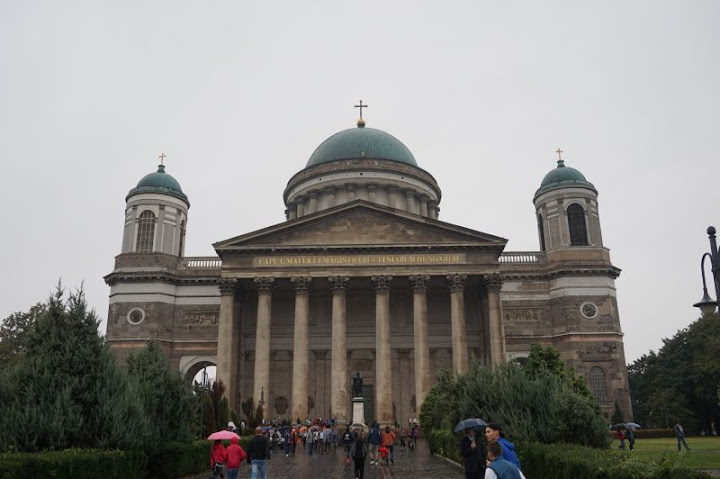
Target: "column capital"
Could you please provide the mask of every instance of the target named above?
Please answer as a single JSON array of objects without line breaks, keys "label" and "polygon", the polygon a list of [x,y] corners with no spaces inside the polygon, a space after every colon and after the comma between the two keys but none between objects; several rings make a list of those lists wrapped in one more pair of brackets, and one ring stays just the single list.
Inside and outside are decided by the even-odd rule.
[{"label": "column capital", "polygon": [[217,282],[221,295],[233,295],[237,292],[238,288],[238,280],[233,278],[220,278]]},{"label": "column capital", "polygon": [[392,276],[372,276],[371,279],[373,284],[376,291],[388,291],[393,278]]},{"label": "column capital", "polygon": [[412,286],[413,292],[417,292],[421,293],[426,291],[428,284],[430,280],[430,275],[412,275],[408,277]]},{"label": "column capital", "polygon": [[492,291],[497,292],[501,290],[504,281],[502,277],[499,273],[495,273],[490,275],[486,275],[483,279],[483,283],[488,291]]},{"label": "column capital", "polygon": [[455,274],[451,274],[446,276],[447,283],[449,288],[451,292],[460,292],[464,291],[465,284],[467,279],[467,275]]},{"label": "column capital", "polygon": [[309,292],[312,280],[312,277],[291,277],[291,281],[293,282],[295,286],[296,292]]},{"label": "column capital", "polygon": [[350,278],[347,276],[332,276],[328,278],[331,285],[332,292],[334,293],[346,290],[346,288]]},{"label": "column capital", "polygon": [[255,286],[258,292],[271,292],[274,285],[275,278],[271,277],[257,277],[253,279],[253,281]]}]

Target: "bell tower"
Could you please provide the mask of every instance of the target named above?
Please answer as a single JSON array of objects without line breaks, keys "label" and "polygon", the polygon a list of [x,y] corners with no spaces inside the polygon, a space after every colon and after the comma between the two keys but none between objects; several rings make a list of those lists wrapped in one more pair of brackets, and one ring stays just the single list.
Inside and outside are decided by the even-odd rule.
[{"label": "bell tower", "polygon": [[161,154],[161,163],[156,171],[145,176],[138,183],[127,195],[122,246],[121,253],[162,253],[182,257],[184,252],[188,210],[190,206],[187,196],[183,192],[178,182],[170,175],[165,172],[164,154]]},{"label": "bell tower", "polygon": [[557,167],[546,175],[534,196],[540,247],[543,252],[579,246],[587,246],[600,248],[603,246],[597,201],[598,193],[593,184],[587,181],[584,175],[576,169],[565,166],[564,161],[561,157],[562,150],[558,150],[559,159]]}]

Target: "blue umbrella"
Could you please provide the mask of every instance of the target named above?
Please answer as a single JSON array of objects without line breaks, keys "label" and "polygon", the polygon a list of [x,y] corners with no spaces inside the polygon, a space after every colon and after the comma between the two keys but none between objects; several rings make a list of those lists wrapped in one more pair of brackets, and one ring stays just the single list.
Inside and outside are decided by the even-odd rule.
[{"label": "blue umbrella", "polygon": [[486,423],[482,419],[476,418],[469,418],[459,422],[454,429],[453,432],[458,432],[462,431],[466,429],[481,429],[485,427]]}]

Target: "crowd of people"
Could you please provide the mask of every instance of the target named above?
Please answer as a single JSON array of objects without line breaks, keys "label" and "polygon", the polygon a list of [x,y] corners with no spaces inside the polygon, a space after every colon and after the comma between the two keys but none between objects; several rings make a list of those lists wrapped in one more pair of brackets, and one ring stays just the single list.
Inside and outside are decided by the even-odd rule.
[{"label": "crowd of people", "polygon": [[[279,450],[287,457],[294,456],[300,450],[311,456],[317,454],[336,454],[337,448],[342,448],[346,464],[354,463],[354,472],[357,479],[363,479],[365,459],[369,456],[371,465],[383,465],[388,467],[395,462],[395,446],[398,442],[402,450],[414,451],[419,433],[419,428],[416,420],[408,420],[408,428],[390,427],[381,428],[375,421],[366,433],[363,427],[338,426],[333,419],[325,420],[319,418],[311,421],[288,423],[287,421],[267,422],[255,429],[255,435],[250,441],[247,452],[242,450],[236,437],[232,437],[230,446],[226,448],[220,440],[214,442],[211,448],[211,458],[210,465],[214,476],[236,479],[241,461],[247,458],[251,466],[251,479],[267,479],[267,468],[273,449]],[[245,428],[245,423],[241,422],[241,428],[237,428],[233,422],[229,422],[227,430],[241,435]]]}]

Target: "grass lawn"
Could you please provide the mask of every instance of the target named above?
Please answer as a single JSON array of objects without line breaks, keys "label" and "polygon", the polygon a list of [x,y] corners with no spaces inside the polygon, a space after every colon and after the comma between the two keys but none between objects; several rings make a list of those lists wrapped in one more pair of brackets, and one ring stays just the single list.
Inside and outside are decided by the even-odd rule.
[{"label": "grass lawn", "polygon": [[[691,452],[685,451],[684,446],[681,453],[677,453],[677,440],[674,438],[662,438],[636,439],[635,448],[631,453],[627,448],[628,444],[626,440],[626,451],[618,451],[618,453],[631,454],[644,458],[648,458],[655,457],[664,453],[669,454],[674,454],[680,456],[682,464],[694,469],[720,470],[720,436],[704,436],[700,437],[685,437]],[[616,450],[619,445],[619,441],[613,440],[611,447]]]}]

